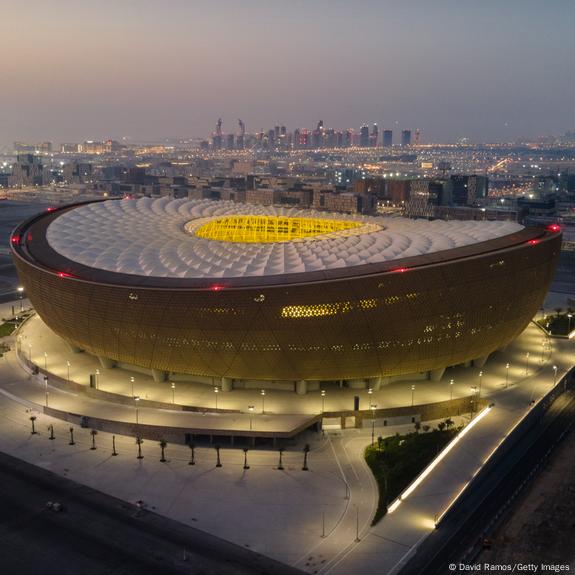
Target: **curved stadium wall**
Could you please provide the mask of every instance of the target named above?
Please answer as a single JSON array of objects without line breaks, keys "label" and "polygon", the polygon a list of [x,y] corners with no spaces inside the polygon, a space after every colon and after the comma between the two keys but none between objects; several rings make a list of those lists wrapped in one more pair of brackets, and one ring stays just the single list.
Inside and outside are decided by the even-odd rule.
[{"label": "curved stadium wall", "polygon": [[217,278],[145,277],[86,266],[62,256],[46,240],[46,229],[55,219],[79,206],[69,206],[33,217],[14,231],[11,244],[16,267],[27,293],[39,315],[53,331],[72,345],[104,358],[166,372],[241,379],[278,380],[332,380],[382,377],[430,371],[484,357],[512,341],[526,326],[541,305],[550,284],[560,250],[561,234],[549,229],[527,228],[487,241],[421,255],[351,267],[264,276]]}]

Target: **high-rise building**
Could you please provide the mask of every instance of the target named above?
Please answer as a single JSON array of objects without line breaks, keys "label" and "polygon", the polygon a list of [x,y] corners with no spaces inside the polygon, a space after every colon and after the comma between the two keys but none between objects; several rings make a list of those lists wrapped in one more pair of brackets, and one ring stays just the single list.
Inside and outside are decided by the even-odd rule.
[{"label": "high-rise building", "polygon": [[361,126],[360,131],[360,146],[363,147],[369,147],[370,140],[369,127],[365,124]]},{"label": "high-rise building", "polygon": [[370,137],[370,147],[377,147],[378,143],[379,134],[378,133],[378,128],[377,124],[374,124],[372,130]]},{"label": "high-rise building", "polygon": [[456,205],[473,205],[478,198],[483,198],[487,197],[488,191],[488,179],[486,176],[474,175],[452,175],[450,179],[452,184],[452,203]]},{"label": "high-rise building", "polygon": [[393,131],[391,130],[384,130],[383,133],[383,147],[392,147],[393,139]]},{"label": "high-rise building", "polygon": [[401,145],[402,147],[406,147],[411,145],[411,130],[402,130],[401,135]]}]

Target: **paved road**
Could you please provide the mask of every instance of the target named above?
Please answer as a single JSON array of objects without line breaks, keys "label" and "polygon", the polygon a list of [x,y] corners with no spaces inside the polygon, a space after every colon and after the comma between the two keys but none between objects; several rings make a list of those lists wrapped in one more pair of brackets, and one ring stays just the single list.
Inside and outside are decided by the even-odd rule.
[{"label": "paved road", "polygon": [[[128,504],[21,461],[0,452],[0,568],[3,575],[74,575],[131,574],[170,575],[196,573],[211,575],[253,575],[260,574],[297,575],[297,570],[204,533]],[[62,513],[51,512],[45,505],[48,500],[62,502],[65,509]]]}]

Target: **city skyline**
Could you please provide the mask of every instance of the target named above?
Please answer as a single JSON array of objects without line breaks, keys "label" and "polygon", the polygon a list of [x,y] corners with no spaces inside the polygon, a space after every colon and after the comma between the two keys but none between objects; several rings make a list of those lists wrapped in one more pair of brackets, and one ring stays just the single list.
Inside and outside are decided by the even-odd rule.
[{"label": "city skyline", "polygon": [[329,2],[296,3],[266,3],[256,0],[239,3],[172,0],[168,5],[151,0],[79,6],[69,0],[31,1],[24,19],[18,2],[8,0],[3,8],[3,20],[7,24],[0,45],[5,55],[0,113],[0,148],[16,141],[74,141],[127,137],[137,141],[168,137],[205,138],[213,132],[215,120],[221,116],[231,133],[239,116],[253,132],[278,124],[299,127],[314,126],[319,118],[334,129],[343,130],[377,122],[381,129],[420,129],[423,142],[454,142],[464,137],[474,142],[505,141],[561,134],[572,128],[571,113],[575,82],[570,63],[575,43],[569,32],[575,20],[575,6],[566,0],[543,4],[531,1],[465,3],[443,0],[434,3],[432,11],[425,2]]}]

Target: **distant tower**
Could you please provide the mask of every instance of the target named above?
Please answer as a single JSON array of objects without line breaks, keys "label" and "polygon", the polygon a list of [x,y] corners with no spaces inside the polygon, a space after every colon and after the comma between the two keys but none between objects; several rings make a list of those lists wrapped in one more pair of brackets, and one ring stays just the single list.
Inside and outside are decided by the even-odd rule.
[{"label": "distant tower", "polygon": [[363,147],[368,147],[370,139],[369,134],[369,129],[368,125],[365,124],[361,126],[360,131],[360,146]]},{"label": "distant tower", "polygon": [[414,137],[414,146],[419,146],[420,142],[420,130],[418,129],[416,129]]},{"label": "distant tower", "polygon": [[238,123],[240,130],[236,140],[236,145],[238,149],[244,149],[245,143],[245,126],[244,122],[240,119],[238,119]]},{"label": "distant tower", "polygon": [[216,131],[214,135],[212,141],[214,151],[215,150],[220,150],[222,147],[222,120],[223,119],[219,118],[216,125]]},{"label": "distant tower", "polygon": [[370,147],[377,147],[378,143],[379,134],[378,133],[378,128],[377,124],[374,124],[372,130],[370,137]]},{"label": "distant tower", "polygon": [[383,133],[383,147],[392,147],[393,139],[393,131],[391,130],[384,130]]},{"label": "distant tower", "polygon": [[401,146],[403,147],[407,147],[411,145],[411,130],[402,130],[401,135]]}]

